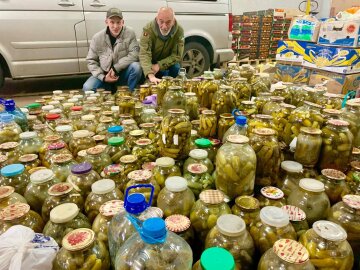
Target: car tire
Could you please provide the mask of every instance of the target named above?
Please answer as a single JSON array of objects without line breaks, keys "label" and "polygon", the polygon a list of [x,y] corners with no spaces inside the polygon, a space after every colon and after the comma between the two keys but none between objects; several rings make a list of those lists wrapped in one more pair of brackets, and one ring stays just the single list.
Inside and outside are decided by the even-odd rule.
[{"label": "car tire", "polygon": [[4,75],[4,71],[1,65],[0,66],[0,88],[2,88],[4,84],[5,79]]},{"label": "car tire", "polygon": [[200,76],[206,71],[209,69],[210,65],[210,58],[209,54],[207,50],[202,44],[195,42],[190,42],[185,44],[184,52],[183,57],[182,63],[182,67],[186,69],[187,75],[190,78]]}]

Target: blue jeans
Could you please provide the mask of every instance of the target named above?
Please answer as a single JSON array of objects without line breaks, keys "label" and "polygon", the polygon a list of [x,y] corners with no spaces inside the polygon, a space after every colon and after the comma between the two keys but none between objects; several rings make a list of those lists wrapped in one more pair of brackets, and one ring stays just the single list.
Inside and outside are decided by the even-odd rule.
[{"label": "blue jeans", "polygon": [[174,78],[176,78],[178,75],[180,68],[180,63],[175,63],[175,64],[171,66],[166,70],[160,70],[156,75],[156,77],[161,78],[164,76],[170,76]]},{"label": "blue jeans", "polygon": [[117,82],[113,84],[108,83],[104,82],[93,76],[92,76],[84,83],[83,87],[83,91],[96,91],[96,89],[101,88],[112,91],[113,93],[116,92],[116,86],[119,85],[127,85],[131,91],[133,91],[140,80],[143,74],[142,69],[139,62],[132,62],[126,69],[121,71],[119,74],[119,78]]}]

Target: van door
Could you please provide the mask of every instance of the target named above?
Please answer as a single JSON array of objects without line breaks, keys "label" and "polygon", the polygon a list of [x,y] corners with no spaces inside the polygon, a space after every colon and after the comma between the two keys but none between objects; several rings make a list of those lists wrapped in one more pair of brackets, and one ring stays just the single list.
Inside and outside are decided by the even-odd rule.
[{"label": "van door", "polygon": [[[161,7],[166,5],[166,0],[94,0],[83,0],[88,42],[90,43],[93,35],[106,27],[105,22],[107,10],[113,7],[119,8],[122,12],[125,21],[125,25],[129,26],[134,29],[134,30],[139,41],[142,29],[148,22],[156,17],[157,10]],[[86,62],[86,53],[81,56],[80,62]]]},{"label": "van door", "polygon": [[76,25],[79,32],[85,32],[85,26],[80,24],[84,20],[82,0],[57,0],[53,1],[35,0],[28,1],[18,0],[9,0],[7,1],[0,1],[0,31],[1,35],[0,48],[0,53],[4,58],[8,65],[13,78],[18,78],[70,74],[79,73],[79,68],[75,29]]}]

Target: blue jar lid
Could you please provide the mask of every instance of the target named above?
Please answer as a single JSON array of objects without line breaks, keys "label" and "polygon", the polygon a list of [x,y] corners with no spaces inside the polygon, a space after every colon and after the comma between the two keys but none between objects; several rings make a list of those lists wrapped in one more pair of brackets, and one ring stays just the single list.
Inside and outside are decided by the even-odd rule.
[{"label": "blue jar lid", "polygon": [[0,115],[0,120],[1,122],[6,123],[12,122],[14,118],[13,115],[6,113],[4,113]]},{"label": "blue jar lid", "polygon": [[5,103],[5,110],[8,112],[14,111],[15,109],[15,103],[13,99],[8,99],[10,100],[6,100]]},{"label": "blue jar lid", "polygon": [[149,205],[148,204],[144,195],[140,193],[135,193],[128,195],[125,199],[124,203],[124,207],[127,212],[131,214],[139,214],[146,210]]},{"label": "blue jar lid", "polygon": [[236,120],[236,124],[239,125],[246,125],[247,121],[247,118],[244,116],[237,116],[235,122]]},{"label": "blue jar lid", "polygon": [[118,133],[123,131],[123,127],[121,126],[112,126],[108,128],[108,132],[111,133]]},{"label": "blue jar lid", "polygon": [[25,171],[25,166],[22,164],[12,164],[7,166],[6,166],[1,169],[1,175],[6,177],[10,177],[15,176],[20,174]]},{"label": "blue jar lid", "polygon": [[72,166],[71,168],[71,172],[74,174],[84,174],[90,172],[92,169],[92,165],[90,163],[86,162],[78,164]]},{"label": "blue jar lid", "polygon": [[165,221],[163,219],[156,217],[147,219],[143,222],[142,231],[142,238],[146,243],[151,244],[162,242],[165,240],[167,233]]}]

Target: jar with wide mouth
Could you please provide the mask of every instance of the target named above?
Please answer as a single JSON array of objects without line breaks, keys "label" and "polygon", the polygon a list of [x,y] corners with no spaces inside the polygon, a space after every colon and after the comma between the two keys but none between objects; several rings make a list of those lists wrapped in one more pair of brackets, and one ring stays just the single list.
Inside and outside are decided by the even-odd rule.
[{"label": "jar with wide mouth", "polygon": [[37,154],[27,154],[19,157],[19,162],[25,166],[26,171],[28,171],[32,169],[41,165],[41,163],[39,159]]},{"label": "jar with wide mouth", "polygon": [[200,107],[204,107],[210,109],[211,107],[212,100],[215,93],[216,92],[218,91],[219,87],[218,81],[214,80],[214,78],[212,74],[208,74],[204,71],[204,78],[200,83],[198,87],[198,93],[199,103]]},{"label": "jar with wide mouth", "polygon": [[12,164],[6,166],[1,169],[0,174],[1,174],[0,181],[0,186],[11,186],[15,188],[15,192],[19,193],[20,195],[24,195],[27,186],[30,181],[30,177],[28,173],[25,169],[25,166],[21,164]]},{"label": "jar with wide mouth", "polygon": [[318,104],[322,106],[326,109],[333,109],[340,110],[342,107],[343,100],[345,96],[341,94],[328,93],[324,93],[322,97],[320,97],[317,101]]},{"label": "jar with wide mouth", "polygon": [[56,155],[63,154],[68,154],[72,156],[71,152],[69,151],[65,142],[56,142],[49,144],[46,151],[44,157],[44,159],[41,164],[48,168],[52,165],[53,161],[52,162],[52,157]]},{"label": "jar with wide mouth", "polygon": [[71,173],[71,169],[77,162],[72,158],[74,157],[70,154],[59,154],[52,156],[52,163],[50,167],[50,168],[54,173],[57,179],[61,182],[65,182],[67,178]]},{"label": "jar with wide mouth", "polygon": [[170,86],[165,94],[163,98],[162,106],[163,112],[163,116],[165,117],[170,109],[179,109],[187,111],[186,110],[186,98],[184,93],[182,87],[176,86]]},{"label": "jar with wide mouth", "polygon": [[239,106],[241,101],[243,101],[250,100],[251,94],[252,89],[250,85],[245,78],[238,78],[230,81],[231,86],[232,86],[236,96],[236,103],[237,107]]},{"label": "jar with wide mouth", "polygon": [[216,112],[212,110],[204,110],[200,116],[200,127],[198,132],[201,137],[208,138],[215,137],[216,135],[217,125],[217,121]]},{"label": "jar with wide mouth", "polygon": [[146,162],[150,162],[155,161],[158,155],[158,150],[156,145],[149,139],[140,139],[135,142],[135,145],[132,150],[132,155],[136,156],[139,163],[142,164]]},{"label": "jar with wide mouth", "polygon": [[165,219],[166,227],[171,232],[175,233],[182,238],[191,246],[194,244],[195,239],[195,235],[192,225],[191,227],[191,222],[189,218],[183,215],[181,215],[176,214],[170,216]]},{"label": "jar with wide mouth", "polygon": [[108,145],[105,150],[106,153],[110,156],[112,163],[119,163],[122,156],[130,154],[130,149],[125,143],[125,139],[122,137],[113,137],[108,140]]},{"label": "jar with wide mouth", "polygon": [[349,189],[346,183],[345,178],[346,180],[346,175],[342,172],[337,170],[331,169],[325,169],[321,170],[321,176],[319,180],[324,183],[325,191],[330,201],[331,205],[332,205],[342,200],[342,196],[348,193]]},{"label": "jar with wide mouth", "polygon": [[69,144],[69,149],[72,154],[76,158],[79,151],[88,149],[92,147],[96,146],[95,140],[91,137],[91,133],[87,130],[78,130],[74,132],[73,133],[73,137]]},{"label": "jar with wide mouth", "polygon": [[261,188],[260,193],[255,197],[257,198],[259,202],[260,208],[262,208],[266,206],[275,206],[280,208],[286,205],[286,199],[284,196],[284,192],[280,189],[276,187],[271,186],[268,186]]},{"label": "jar with wide mouth", "polygon": [[320,157],[321,150],[322,144],[322,138],[321,136],[322,132],[320,129],[308,127],[301,127],[299,136],[297,137],[297,141],[295,150],[294,159],[298,162],[305,166],[314,167],[317,163]]},{"label": "jar with wide mouth", "polygon": [[269,128],[275,130],[275,127],[273,117],[269,115],[261,114],[256,114],[248,118],[247,129],[247,135],[250,136],[253,132],[254,129]]},{"label": "jar with wide mouth", "polygon": [[268,115],[272,115],[272,114],[277,112],[281,110],[283,104],[285,99],[283,97],[277,96],[271,96],[269,102],[265,103],[262,109],[262,113]]},{"label": "jar with wide mouth", "polygon": [[297,235],[298,240],[302,234],[306,232],[309,228],[308,222],[307,221],[305,212],[299,208],[295,206],[290,205],[286,205],[282,207],[281,208],[285,211],[286,211],[289,216],[290,223],[292,224],[297,234]]},{"label": "jar with wide mouth", "polygon": [[69,144],[72,138],[73,128],[71,125],[60,125],[55,128],[56,133],[59,135],[66,144]]},{"label": "jar with wide mouth", "polygon": [[155,164],[156,164],[152,172],[155,180],[159,184],[160,188],[164,188],[165,186],[165,180],[170,177],[177,176],[181,176],[181,172],[180,168],[176,165],[175,164],[175,160],[171,158],[167,157],[162,157],[157,159],[156,158]]},{"label": "jar with wide mouth", "polygon": [[299,163],[294,161],[290,161],[286,160],[281,162],[281,173],[276,185],[283,191],[285,198],[287,198],[294,190],[298,189],[298,187],[300,179],[304,178],[303,170],[303,166]]},{"label": "jar with wide mouth", "polygon": [[235,124],[235,120],[234,116],[230,113],[224,113],[222,114],[221,114],[219,119],[218,122],[217,138],[220,138],[222,141],[224,136],[224,135],[229,128],[233,125]]},{"label": "jar with wide mouth", "polygon": [[220,89],[214,93],[211,103],[211,110],[215,111],[218,118],[222,113],[229,113],[233,111],[236,107],[236,96],[231,86],[222,85],[218,88]]},{"label": "jar with wide mouth", "polygon": [[38,154],[40,150],[42,143],[43,145],[43,140],[38,136],[36,132],[32,131],[27,131],[29,132],[24,132],[20,134],[20,138],[19,147],[22,154]]},{"label": "jar with wide mouth", "polygon": [[191,92],[187,92],[185,93],[186,103],[186,109],[187,113],[189,116],[190,120],[194,120],[199,118],[199,104],[198,99],[196,95],[196,93]]},{"label": "jar with wide mouth", "polygon": [[210,173],[209,174],[208,168],[204,165],[200,163],[192,163],[194,164],[189,164],[187,168],[187,172],[182,176],[187,180],[187,185],[192,191],[196,197],[197,199],[199,195],[203,190],[211,189],[215,187],[214,179]]},{"label": "jar with wide mouth", "polygon": [[360,103],[353,100],[346,101],[346,105],[342,113],[341,118],[349,123],[349,128],[354,137],[353,144],[354,147],[360,147]]},{"label": "jar with wide mouth", "polygon": [[257,110],[256,103],[253,101],[246,100],[241,102],[239,106],[240,107],[238,107],[242,114],[243,115],[247,116],[245,117],[250,117],[258,113],[258,108]]},{"label": "jar with wide mouth", "polygon": [[126,134],[124,135],[128,135],[130,131],[139,129],[138,125],[136,124],[135,120],[131,119],[126,119],[121,122],[123,128],[123,132]]},{"label": "jar with wide mouth", "polygon": [[189,157],[185,162],[183,166],[183,172],[184,174],[189,173],[188,169],[189,165],[197,163],[205,165],[207,167],[209,175],[210,174],[212,174],[214,170],[214,166],[210,159],[208,158],[208,154],[205,150],[201,149],[194,149],[190,151],[189,156]]},{"label": "jar with wide mouth", "polygon": [[13,204],[18,203],[27,203],[26,199],[21,195],[19,193],[15,192],[15,188],[11,186],[0,186],[0,211],[6,207]]},{"label": "jar with wide mouth", "polygon": [[104,168],[112,163],[111,157],[109,155],[105,150],[107,146],[105,145],[97,145],[86,150],[87,154],[85,158],[85,161],[90,163],[92,166],[93,170],[100,174]]},{"label": "jar with wide mouth", "polygon": [[12,141],[19,142],[20,140],[20,133],[22,133],[22,131],[20,127],[14,120],[14,116],[10,114],[6,113],[2,113],[0,116],[0,144],[8,142],[14,142]]},{"label": "jar with wide mouth", "polygon": [[255,222],[259,219],[260,209],[259,201],[255,198],[251,196],[243,195],[244,196],[240,196],[235,199],[235,203],[232,207],[231,209],[233,214],[238,216],[242,218],[244,221],[247,227],[248,230],[254,221]]},{"label": "jar with wide mouth", "polygon": [[114,121],[113,118],[109,117],[102,117],[96,127],[95,133],[98,135],[106,135],[107,133],[108,128],[114,125]]},{"label": "jar with wide mouth", "polygon": [[21,153],[18,142],[6,142],[8,143],[4,143],[0,144],[0,150],[3,155],[6,156],[8,165],[9,164],[13,164],[16,163],[21,155]]}]

